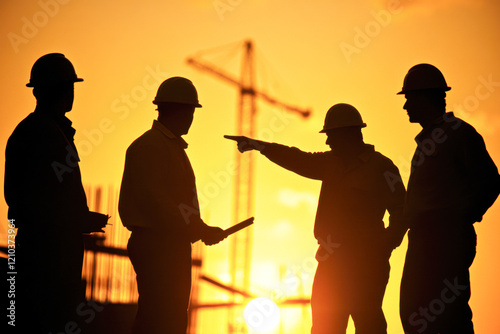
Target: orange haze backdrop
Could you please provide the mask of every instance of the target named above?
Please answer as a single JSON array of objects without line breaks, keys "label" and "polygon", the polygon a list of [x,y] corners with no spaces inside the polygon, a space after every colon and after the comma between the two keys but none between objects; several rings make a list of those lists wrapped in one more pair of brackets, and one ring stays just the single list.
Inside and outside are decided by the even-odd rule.
[{"label": "orange haze backdrop", "polygon": [[[152,102],[159,84],[169,76],[180,75],[190,78],[198,89],[202,108],[195,115],[195,121],[186,139],[190,144],[188,152],[196,174],[204,218],[211,225],[230,226],[231,205],[230,164],[235,155],[235,145],[222,136],[235,133],[237,90],[223,81],[189,67],[184,60],[202,50],[213,49],[202,56],[235,75],[239,70],[241,41],[248,38],[254,40],[257,51],[257,83],[259,88],[288,103],[312,108],[313,116],[306,120],[259,102],[257,138],[300,147],[311,152],[326,150],[324,135],[318,134],[326,109],[338,102],[351,103],[359,109],[368,126],[364,131],[365,140],[394,161],[407,182],[411,156],[415,148],[414,137],[420,130],[418,125],[410,124],[403,109],[404,97],[396,95],[409,67],[426,61],[441,69],[452,89],[448,94],[447,108],[473,125],[483,135],[492,158],[500,164],[500,20],[500,2],[493,0],[395,0],[316,1],[280,0],[147,0],[143,1],[53,0],[27,1],[1,1],[0,39],[1,55],[0,143],[3,149],[12,130],[36,106],[31,90],[25,87],[34,61],[45,53],[62,52],[71,60],[83,82],[75,84],[75,107],[68,115],[77,130],[76,138],[82,159],[81,168],[85,184],[119,187],[126,149],[131,142],[150,127],[157,113]],[[320,183],[302,178],[275,166],[263,157],[257,156],[256,200],[253,254],[252,287],[255,291],[269,291],[277,287],[280,265],[303,273],[306,294],[310,293],[315,264],[312,260],[316,246],[312,231]],[[477,333],[500,333],[498,314],[500,263],[500,205],[496,203],[477,227],[478,253],[472,268],[472,305]],[[391,276],[384,304],[391,334],[402,334],[398,313],[399,285],[407,240],[393,253]],[[224,281],[228,280],[229,241],[207,249],[208,263],[204,270]],[[6,204],[2,201],[0,211],[5,223],[1,225],[2,240],[6,239]],[[4,169],[3,155],[0,162],[0,174]],[[227,44],[223,49],[212,48]]]}]

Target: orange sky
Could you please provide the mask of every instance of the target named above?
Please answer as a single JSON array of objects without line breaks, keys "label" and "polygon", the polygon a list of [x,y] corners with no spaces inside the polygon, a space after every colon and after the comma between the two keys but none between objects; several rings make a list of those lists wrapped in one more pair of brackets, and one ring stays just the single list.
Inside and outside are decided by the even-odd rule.
[{"label": "orange sky", "polygon": [[[222,45],[230,45],[223,50],[236,50],[237,42],[250,37],[257,47],[258,86],[289,104],[313,108],[313,116],[307,120],[259,102],[258,138],[296,146],[309,151],[325,151],[325,135],[318,134],[326,109],[338,102],[351,103],[359,109],[368,126],[364,131],[365,140],[394,161],[407,181],[408,165],[415,146],[413,138],[420,130],[419,126],[410,124],[402,107],[405,98],[396,95],[409,67],[426,61],[441,69],[452,89],[447,96],[448,109],[472,124],[483,135],[492,158],[500,164],[500,117],[497,109],[500,104],[500,2],[492,0],[371,0],[341,1],[186,0],[154,1],[41,0],[37,1],[2,1],[0,22],[2,59],[0,66],[1,111],[0,142],[3,148],[15,125],[34,109],[35,101],[27,84],[32,63],[42,55],[51,52],[63,52],[74,64],[78,75],[86,81],[76,84],[74,109],[68,115],[77,130],[76,140],[82,159],[81,168],[85,184],[119,186],[126,147],[149,127],[156,115],[152,101],[159,83],[170,76],[179,75],[189,77],[198,89],[202,109],[196,113],[194,123],[186,139],[190,144],[188,152],[196,173],[203,214],[208,223],[225,227],[230,225],[232,187],[220,178],[228,172],[228,164],[234,159],[235,147],[221,136],[235,133],[237,92],[234,87],[185,65],[185,57]],[[312,230],[320,183],[302,178],[273,165],[263,157],[257,156],[257,170],[253,286],[257,289],[272,289],[269,283],[278,277],[279,265],[285,265],[303,270],[307,291],[311,285],[314,268],[309,264],[316,246]],[[500,333],[496,304],[499,299],[500,253],[500,205],[495,204],[478,228],[478,254],[472,269],[472,304],[477,333]],[[399,282],[405,250],[405,244],[393,253],[391,278],[384,303],[390,334],[402,334],[397,308]],[[208,271],[222,279],[227,277],[228,242],[207,250]],[[228,55],[212,52],[204,56],[229,72],[237,74],[240,53]],[[1,201],[0,213],[6,218],[6,204]],[[5,169],[2,154],[0,173]],[[5,223],[0,230],[5,235]]]}]

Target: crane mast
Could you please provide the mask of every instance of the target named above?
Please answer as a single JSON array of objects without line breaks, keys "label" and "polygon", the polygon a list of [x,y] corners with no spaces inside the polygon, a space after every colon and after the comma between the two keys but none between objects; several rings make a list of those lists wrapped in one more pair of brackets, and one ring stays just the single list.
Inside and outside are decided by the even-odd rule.
[{"label": "crane mast", "polygon": [[[256,102],[255,97],[254,84],[253,49],[250,41],[246,41],[241,70],[241,85],[239,107],[237,121],[237,134],[253,138],[255,130]],[[254,209],[254,172],[255,152],[249,152],[249,154],[241,154],[237,151],[236,155],[237,171],[235,177],[233,204],[233,216],[235,221],[239,222],[253,215]],[[249,279],[251,256],[252,235],[253,229],[247,229],[242,233],[237,234],[231,241],[231,247],[233,251],[230,256],[232,283],[236,286],[248,291],[249,287]]]},{"label": "crane mast", "polygon": [[[238,135],[254,138],[256,126],[256,99],[260,98],[272,105],[278,106],[288,111],[297,113],[306,118],[310,115],[310,111],[283,103],[262,92],[255,89],[255,55],[252,41],[246,40],[244,44],[244,49],[240,72],[240,80],[235,79],[231,75],[207,62],[192,57],[187,59],[188,64],[200,70],[211,74],[238,87],[240,94],[236,126]],[[243,154],[236,152],[236,162],[237,166],[233,191],[233,201],[232,220],[236,223],[253,216],[254,210],[255,176],[255,151]],[[249,227],[235,234],[231,238],[230,262],[231,286],[244,291],[250,291],[250,269],[253,238],[253,227]],[[233,313],[229,321],[229,333],[238,333],[245,332],[243,325],[236,322]],[[242,296],[233,293],[233,302]]]}]

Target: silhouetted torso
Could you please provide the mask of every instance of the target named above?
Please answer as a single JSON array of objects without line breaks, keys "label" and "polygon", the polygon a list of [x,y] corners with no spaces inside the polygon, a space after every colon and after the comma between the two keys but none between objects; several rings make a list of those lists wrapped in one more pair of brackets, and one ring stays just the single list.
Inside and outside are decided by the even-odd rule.
[{"label": "silhouetted torso", "polygon": [[200,216],[194,173],[185,151],[187,144],[183,139],[175,136],[163,125],[159,121],[154,121],[153,127],[133,142],[128,149],[124,173],[121,186],[119,210],[123,225],[132,230],[135,227],[142,227],[158,229],[176,236],[174,238],[194,241],[200,238],[197,232],[197,227],[202,224]]},{"label": "silhouetted torso", "polygon": [[451,113],[447,113],[426,128],[416,137],[417,147],[412,160],[412,170],[408,185],[407,205],[406,209],[408,216],[412,218],[411,226],[416,227],[420,224],[425,224],[425,217],[431,215],[445,217],[449,219],[463,219],[464,223],[471,224],[482,219],[482,216],[497,197],[498,193],[496,178],[498,174],[497,169],[487,152],[482,138],[472,126],[458,118]]},{"label": "silhouetted torso", "polygon": [[[331,151],[320,153],[307,153],[295,148],[290,148],[277,144],[267,145],[263,153],[272,161],[287,169],[306,177],[323,181],[318,206],[314,231],[315,236],[320,243],[330,238],[333,242],[344,244],[344,247],[358,247],[376,239],[386,232],[383,219],[386,210],[397,214],[403,210],[404,187],[400,181],[393,181],[399,178],[399,172],[392,162],[381,154],[375,151],[372,145],[366,145],[359,155],[348,161],[336,155]],[[391,226],[391,231],[397,226]]]},{"label": "silhouetted torso", "polygon": [[6,162],[5,195],[6,201],[9,206],[9,218],[15,219],[18,227],[40,228],[44,229],[51,226],[78,231],[82,230],[80,224],[88,211],[86,199],[81,180],[78,155],[73,142],[74,130],[69,119],[54,117],[48,113],[37,110],[24,119],[17,127],[9,139],[6,150]]}]

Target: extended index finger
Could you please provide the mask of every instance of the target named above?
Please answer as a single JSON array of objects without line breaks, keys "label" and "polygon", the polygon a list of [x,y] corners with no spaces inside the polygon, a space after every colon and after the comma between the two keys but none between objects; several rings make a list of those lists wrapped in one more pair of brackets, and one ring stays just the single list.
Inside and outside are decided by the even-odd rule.
[{"label": "extended index finger", "polygon": [[243,136],[226,135],[224,135],[224,138],[236,141],[239,141],[247,139]]}]

